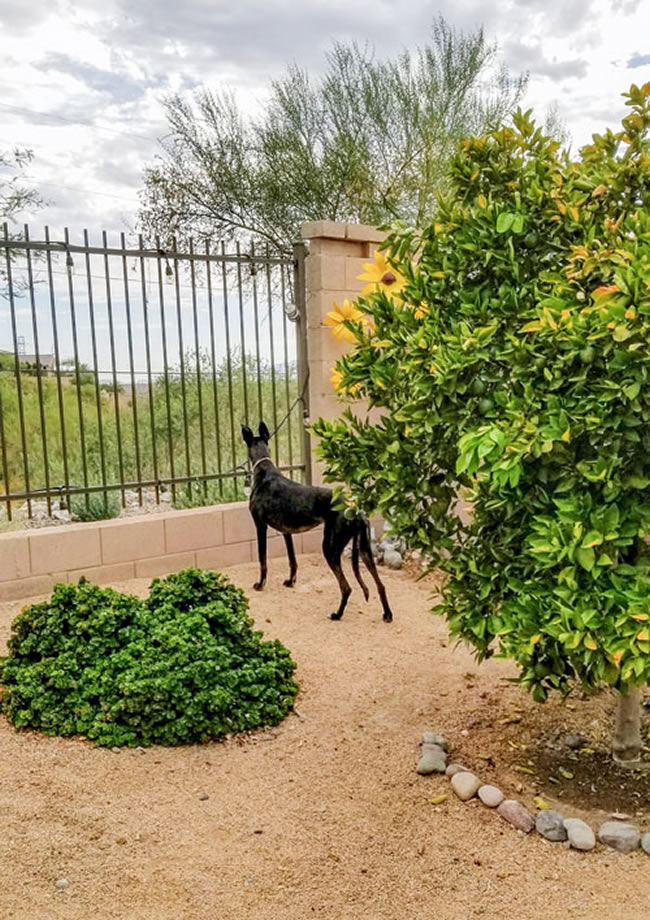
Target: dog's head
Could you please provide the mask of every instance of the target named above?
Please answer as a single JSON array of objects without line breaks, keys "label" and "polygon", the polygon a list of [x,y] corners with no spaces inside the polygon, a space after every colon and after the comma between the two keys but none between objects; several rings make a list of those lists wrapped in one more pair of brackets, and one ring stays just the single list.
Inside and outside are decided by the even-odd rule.
[{"label": "dog's head", "polygon": [[253,463],[265,457],[270,457],[268,445],[271,435],[265,423],[260,421],[257,437],[252,430],[246,426],[241,426],[242,437],[247,446],[249,459]]}]

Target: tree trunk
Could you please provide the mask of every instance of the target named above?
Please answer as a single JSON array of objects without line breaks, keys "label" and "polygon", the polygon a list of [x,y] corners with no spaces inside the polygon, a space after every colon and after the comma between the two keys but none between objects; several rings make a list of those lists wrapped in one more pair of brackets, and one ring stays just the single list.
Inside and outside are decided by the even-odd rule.
[{"label": "tree trunk", "polygon": [[613,758],[616,762],[629,766],[635,766],[640,763],[642,746],[641,737],[641,690],[637,687],[628,687],[625,692],[621,692],[619,696],[612,747]]}]

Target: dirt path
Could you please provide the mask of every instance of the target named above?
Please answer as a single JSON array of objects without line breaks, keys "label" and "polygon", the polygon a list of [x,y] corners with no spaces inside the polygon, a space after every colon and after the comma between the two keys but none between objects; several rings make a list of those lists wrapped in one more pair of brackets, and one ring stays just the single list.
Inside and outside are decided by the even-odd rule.
[{"label": "dirt path", "polygon": [[[341,624],[325,619],[336,597],[334,579],[316,556],[300,559],[299,584],[293,593],[281,587],[285,561],[272,561],[270,585],[262,596],[249,590],[257,567],[246,564],[228,572],[251,596],[251,612],[268,637],[279,636],[296,658],[301,689],[296,710],[280,727],[246,740],[174,749],[103,751],[78,740],[51,739],[17,732],[0,719],[0,866],[0,920],[306,920],[430,920],[506,920],[647,920],[650,916],[650,861],[641,851],[627,857],[601,848],[585,855],[531,835],[526,839],[477,802],[465,806],[451,796],[443,805],[433,806],[430,799],[448,788],[445,778],[419,778],[414,772],[417,743],[424,728],[443,729],[456,755],[491,779],[499,779],[510,794],[522,779],[502,757],[541,724],[544,730],[603,721],[608,707],[601,702],[536,707],[517,689],[503,682],[510,672],[504,664],[490,661],[479,668],[464,650],[447,648],[445,623],[429,614],[429,590],[403,573],[385,573],[396,622],[384,625],[375,596],[370,606],[361,606],[357,590]],[[0,638],[7,638],[18,603],[0,610]],[[147,581],[116,585],[120,589],[146,593]],[[57,892],[54,880],[65,877],[70,885]],[[534,791],[527,785],[521,793],[529,805]]]}]

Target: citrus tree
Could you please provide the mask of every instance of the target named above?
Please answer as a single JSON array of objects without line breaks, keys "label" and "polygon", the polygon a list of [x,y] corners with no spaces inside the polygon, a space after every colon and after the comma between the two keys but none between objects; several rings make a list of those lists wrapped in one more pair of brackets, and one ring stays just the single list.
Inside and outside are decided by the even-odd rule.
[{"label": "citrus tree", "polygon": [[448,574],[438,610],[447,616],[452,635],[472,644],[480,660],[496,652],[517,662],[520,682],[541,702],[553,690],[617,688],[621,701],[613,745],[616,758],[631,763],[641,756],[639,688],[650,681],[650,571],[646,551],[650,521],[650,83],[624,94],[629,111],[619,131],[595,136],[573,161],[520,110],[506,127],[463,141],[452,164],[452,190],[438,201],[436,220],[420,232],[401,228],[392,233],[376,265],[367,267],[369,284],[355,306],[360,314],[341,320],[355,340],[355,348],[338,362],[333,379],[342,398],[361,397],[384,410],[379,423],[358,419],[348,408],[341,419],[314,424],[330,481],[346,482],[350,502],[366,510],[381,509],[396,532]]}]

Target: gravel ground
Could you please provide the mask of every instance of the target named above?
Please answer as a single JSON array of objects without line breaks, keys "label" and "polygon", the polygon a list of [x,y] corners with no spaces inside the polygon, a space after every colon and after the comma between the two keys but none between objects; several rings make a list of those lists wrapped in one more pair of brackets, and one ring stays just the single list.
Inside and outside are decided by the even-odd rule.
[{"label": "gravel ground", "polygon": [[[1,920],[208,920],[306,920],[420,920],[498,920],[647,920],[650,916],[650,864],[645,854],[622,855],[602,847],[591,853],[568,851],[533,834],[526,838],[476,801],[464,805],[452,794],[439,806],[430,801],[450,788],[446,778],[416,776],[417,744],[425,728],[442,730],[452,745],[452,754],[511,794],[532,805],[533,778],[514,774],[504,752],[523,737],[512,711],[521,715],[530,747],[535,745],[534,728],[544,739],[577,723],[590,725],[610,715],[602,701],[537,706],[504,679],[513,673],[505,663],[490,661],[479,668],[465,650],[448,647],[444,622],[428,613],[432,583],[415,582],[407,572],[383,572],[396,619],[384,625],[375,594],[367,607],[356,589],[342,623],[326,619],[337,598],[336,583],[320,557],[301,557],[297,588],[283,589],[284,560],[272,560],[269,585],[262,595],[250,590],[257,566],[237,566],[228,574],[250,593],[252,615],[268,637],[279,637],[294,654],[301,688],[296,711],[276,728],[245,739],[174,749],[103,751],[81,740],[54,739],[18,732],[0,718]],[[5,604],[0,611],[0,638],[6,639],[20,604]],[[562,809],[599,823],[603,816],[566,799]],[[146,580],[114,585],[118,589],[146,593]]]}]

